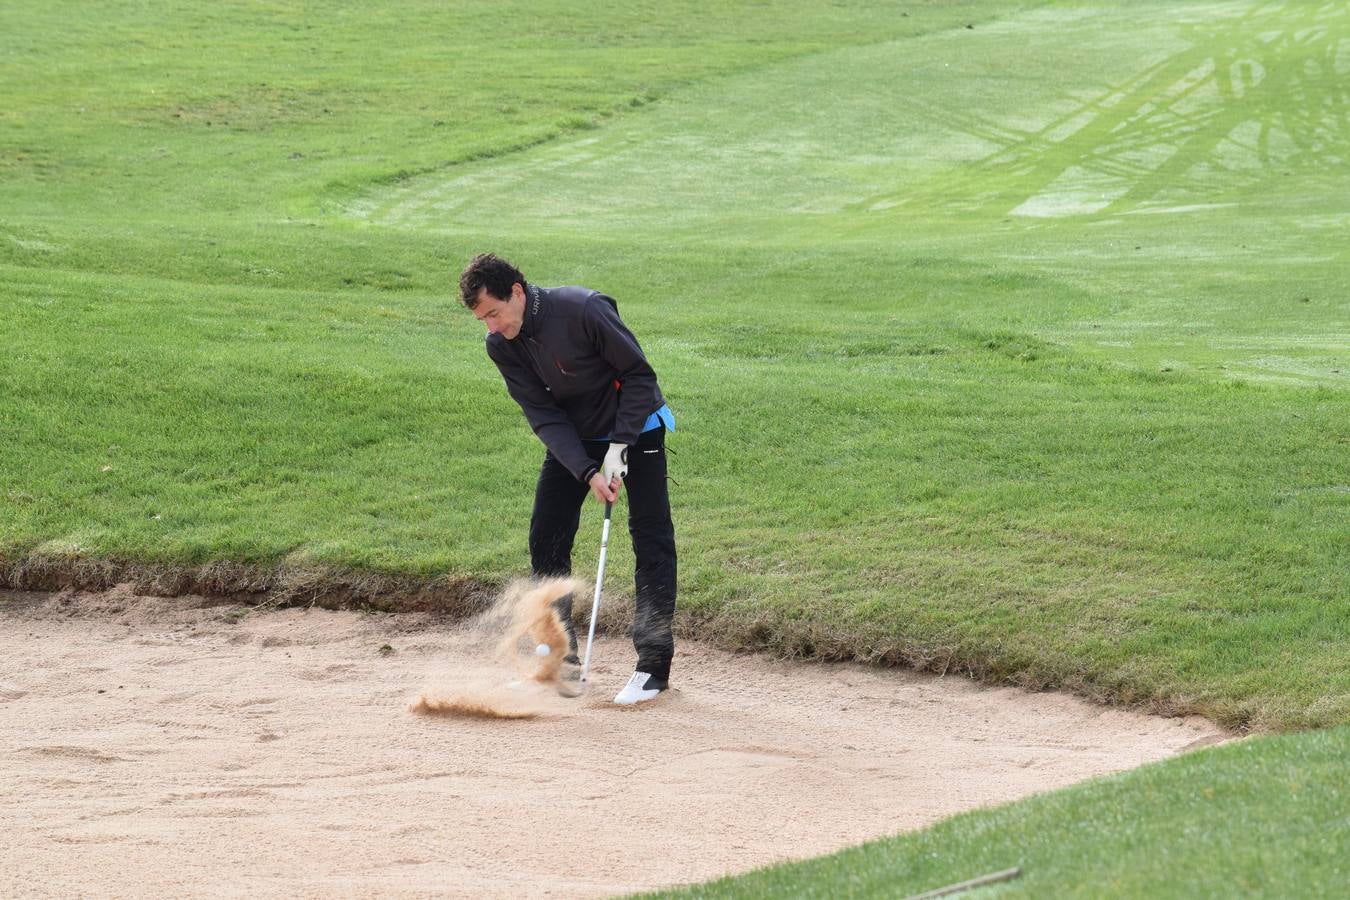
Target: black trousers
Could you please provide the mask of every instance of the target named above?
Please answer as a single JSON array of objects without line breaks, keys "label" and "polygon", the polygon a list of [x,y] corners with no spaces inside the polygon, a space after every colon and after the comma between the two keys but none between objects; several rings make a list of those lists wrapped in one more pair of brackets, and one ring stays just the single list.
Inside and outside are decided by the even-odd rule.
[{"label": "black trousers", "polygon": [[[628,451],[628,474],[621,497],[627,501],[629,530],[635,555],[636,610],[632,636],[638,656],[636,670],[667,681],[673,654],[672,620],[676,601],[676,547],[668,493],[664,427],[643,433]],[[571,552],[579,525],[581,508],[591,493],[588,485],[580,483],[550,452],[546,454],[538,479],[529,537],[532,571],[539,577],[571,574]],[[577,654],[576,635],[571,623],[572,598],[568,595],[558,605],[568,633],[571,655]],[[582,442],[595,462],[602,462],[608,447],[608,442]]]}]

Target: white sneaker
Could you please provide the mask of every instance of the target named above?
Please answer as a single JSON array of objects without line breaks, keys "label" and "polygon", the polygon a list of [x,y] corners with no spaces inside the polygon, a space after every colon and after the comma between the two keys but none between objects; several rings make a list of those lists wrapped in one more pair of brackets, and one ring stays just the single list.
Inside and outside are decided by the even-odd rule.
[{"label": "white sneaker", "polygon": [[614,698],[614,703],[621,705],[631,705],[654,699],[663,691],[667,689],[668,683],[643,672],[635,672],[626,685]]}]

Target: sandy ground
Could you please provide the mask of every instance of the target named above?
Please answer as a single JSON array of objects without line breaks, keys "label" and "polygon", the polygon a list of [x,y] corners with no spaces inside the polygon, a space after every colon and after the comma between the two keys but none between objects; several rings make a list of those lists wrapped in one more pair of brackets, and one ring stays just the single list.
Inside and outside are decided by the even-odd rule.
[{"label": "sandy ground", "polygon": [[508,677],[482,656],[483,635],[421,617],[304,610],[250,611],[113,592],[101,595],[0,594],[0,895],[118,896],[245,895],[330,896],[588,896],[674,885],[811,855],[1154,760],[1225,737],[1204,719],[1163,719],[1090,705],[1068,696],[981,687],[966,680],[842,665],[788,664],[682,644],[671,690],[652,706],[624,709],[607,702],[631,673],[632,649],[619,637],[597,644],[593,691],[580,700],[541,699],[537,718],[517,722],[412,715],[408,703],[423,691]]}]

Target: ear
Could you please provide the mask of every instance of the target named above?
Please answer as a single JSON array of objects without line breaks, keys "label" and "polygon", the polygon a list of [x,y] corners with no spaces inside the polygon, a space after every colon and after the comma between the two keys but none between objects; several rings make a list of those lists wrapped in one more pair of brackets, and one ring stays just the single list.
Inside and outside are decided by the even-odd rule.
[{"label": "ear", "polygon": [[525,291],[523,286],[519,281],[512,284],[510,300],[523,302],[525,298]]}]

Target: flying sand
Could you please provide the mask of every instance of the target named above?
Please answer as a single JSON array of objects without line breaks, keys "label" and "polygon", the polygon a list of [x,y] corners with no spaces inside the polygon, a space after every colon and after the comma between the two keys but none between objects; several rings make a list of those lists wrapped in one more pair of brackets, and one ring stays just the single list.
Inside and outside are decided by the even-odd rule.
[{"label": "flying sand", "polygon": [[[484,632],[504,630],[495,654],[499,661],[512,664],[516,673],[514,683],[480,679],[454,687],[439,685],[427,688],[409,707],[413,713],[512,719],[533,718],[549,708],[546,691],[557,694],[562,663],[567,651],[567,636],[554,604],[561,597],[579,590],[580,582],[570,578],[554,578],[539,582],[519,581],[510,585],[497,603],[467,626],[466,630]],[[523,643],[532,648],[528,658],[522,652]]]}]

